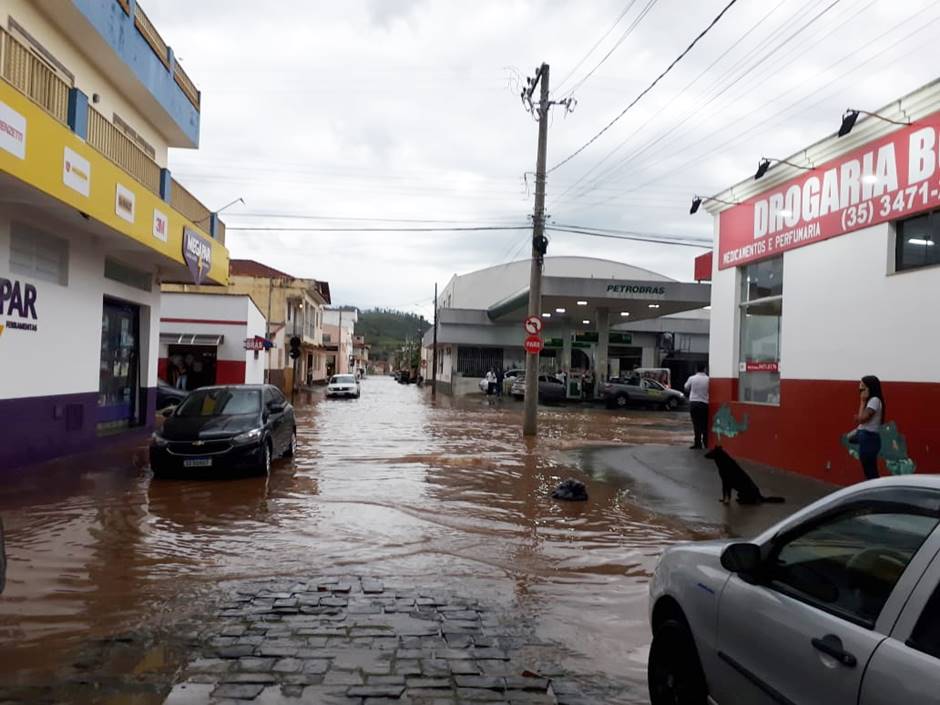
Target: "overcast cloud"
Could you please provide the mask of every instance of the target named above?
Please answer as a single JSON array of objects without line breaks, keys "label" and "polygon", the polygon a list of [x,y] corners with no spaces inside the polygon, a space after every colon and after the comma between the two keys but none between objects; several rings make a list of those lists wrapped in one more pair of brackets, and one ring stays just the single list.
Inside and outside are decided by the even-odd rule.
[{"label": "overcast cloud", "polygon": [[[556,107],[549,132],[549,165],[557,163],[596,133],[660,73],[716,15],[728,0],[505,0],[462,2],[439,0],[300,0],[264,3],[233,0],[146,0],[144,7],[203,94],[200,150],[172,150],[169,166],[178,179],[213,209],[241,196],[248,203],[225,211],[231,255],[254,258],[297,275],[330,281],[334,303],[394,307],[430,314],[434,281],[444,285],[453,275],[527,255],[529,234],[523,231],[456,233],[361,233],[235,232],[233,227],[394,226],[390,219],[438,220],[465,224],[526,223],[533,204],[522,175],[534,169],[537,125],[519,104],[520,83],[542,60],[550,64],[554,98],[562,98],[608,52],[642,11],[647,13],[607,60],[574,94],[579,102],[573,114]],[[760,156],[785,157],[833,132],[847,106],[873,110],[935,78],[940,57],[940,3],[930,0],[740,0],[671,74],[594,145],[548,177],[548,211],[555,222],[709,239],[711,217],[687,215],[692,194],[712,194],[752,174]],[[549,255],[582,254],[629,262],[687,281],[697,249],[553,233]],[[630,9],[599,47],[563,85],[563,80],[629,5]],[[320,215],[316,221],[249,214]],[[344,218],[381,219],[366,224]]]}]

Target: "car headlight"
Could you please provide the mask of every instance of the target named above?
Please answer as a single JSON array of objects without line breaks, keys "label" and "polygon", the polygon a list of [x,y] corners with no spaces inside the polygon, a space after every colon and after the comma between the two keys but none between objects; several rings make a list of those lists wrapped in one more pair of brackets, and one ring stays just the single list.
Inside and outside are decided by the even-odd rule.
[{"label": "car headlight", "polygon": [[165,447],[168,445],[168,441],[158,432],[154,432],[151,438],[152,444],[157,447]]},{"label": "car headlight", "polygon": [[233,437],[233,442],[238,444],[249,443],[257,441],[262,437],[262,429],[256,428]]}]

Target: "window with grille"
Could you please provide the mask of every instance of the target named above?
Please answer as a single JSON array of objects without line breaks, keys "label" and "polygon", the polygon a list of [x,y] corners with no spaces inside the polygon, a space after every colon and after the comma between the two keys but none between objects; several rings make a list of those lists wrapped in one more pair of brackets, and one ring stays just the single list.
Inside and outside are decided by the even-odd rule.
[{"label": "window with grille", "polygon": [[10,270],[25,276],[67,286],[68,282],[68,241],[26,224],[13,222],[11,226]]},{"label": "window with grille", "polygon": [[482,377],[491,369],[495,371],[503,367],[503,348],[488,348],[459,346],[458,351],[458,358],[457,371],[466,377]]}]

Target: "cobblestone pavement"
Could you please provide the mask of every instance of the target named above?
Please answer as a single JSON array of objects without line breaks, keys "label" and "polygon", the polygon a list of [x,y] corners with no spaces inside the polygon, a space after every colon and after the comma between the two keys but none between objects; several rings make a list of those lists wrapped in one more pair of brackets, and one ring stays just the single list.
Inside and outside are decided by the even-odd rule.
[{"label": "cobblestone pavement", "polygon": [[540,703],[564,705],[586,705],[620,702],[621,686],[592,679],[588,683],[564,672],[552,661],[560,653],[557,645],[536,641],[517,613],[510,616],[471,598],[411,587],[394,586],[369,578],[345,577],[260,583],[234,588],[213,623],[194,636],[200,657],[188,663],[164,705],[185,705],[253,702],[259,705],[303,703],[378,705],[384,703],[450,705],[458,703]]}]

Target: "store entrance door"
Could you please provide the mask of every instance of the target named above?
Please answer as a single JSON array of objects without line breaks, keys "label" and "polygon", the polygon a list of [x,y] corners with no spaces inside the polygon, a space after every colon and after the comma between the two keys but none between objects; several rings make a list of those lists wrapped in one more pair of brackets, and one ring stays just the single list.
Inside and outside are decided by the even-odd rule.
[{"label": "store entrance door", "polygon": [[103,305],[97,422],[98,432],[116,431],[134,425],[139,422],[139,307],[105,298]]}]

